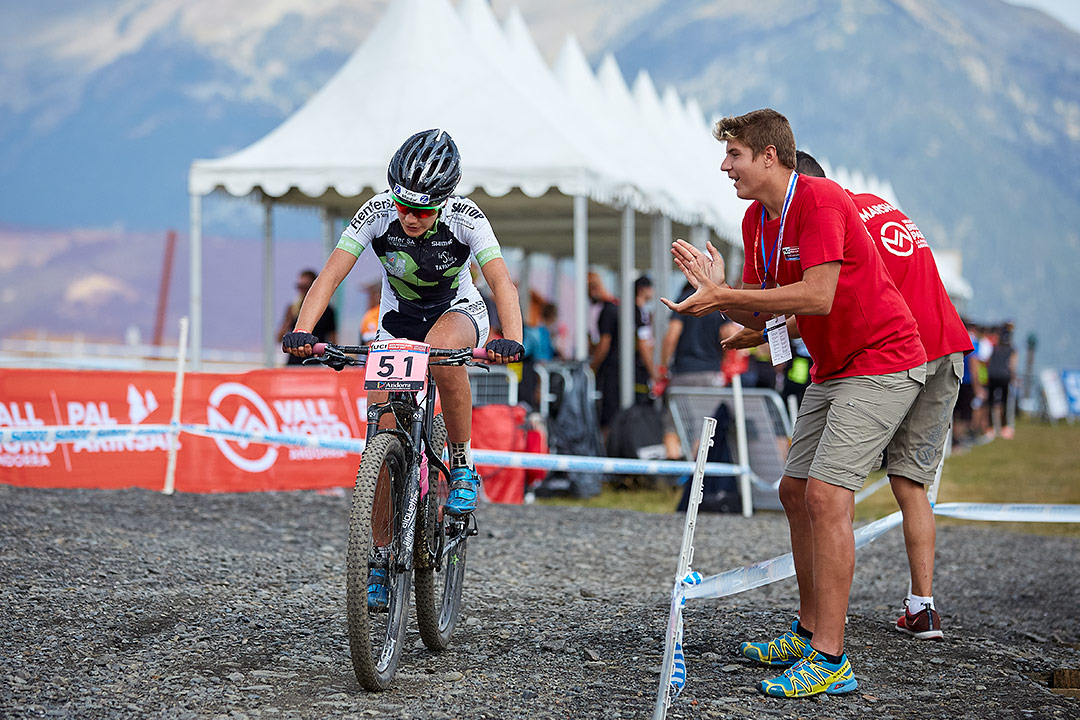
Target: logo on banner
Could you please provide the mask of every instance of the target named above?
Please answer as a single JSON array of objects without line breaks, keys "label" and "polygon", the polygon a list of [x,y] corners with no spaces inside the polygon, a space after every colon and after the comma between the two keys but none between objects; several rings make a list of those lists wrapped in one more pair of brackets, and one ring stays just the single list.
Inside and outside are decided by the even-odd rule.
[{"label": "logo on banner", "polygon": [[[0,468],[47,467],[51,465],[48,455],[56,450],[56,442],[18,442],[14,443],[4,443],[0,448]],[[29,428],[42,427],[46,424],[43,419],[37,417],[33,402],[12,402],[4,403],[0,402],[0,427]]]},{"label": "logo on banner", "polygon": [[[320,437],[351,438],[350,428],[331,410],[329,401],[324,398],[287,398],[273,400],[272,406],[255,390],[241,383],[229,382],[221,384],[211,393],[207,410],[208,424],[211,428],[230,430],[239,434],[279,433],[289,435],[307,435]],[[253,473],[263,472],[273,466],[280,456],[277,447],[252,442],[249,438],[227,439],[218,437],[213,440],[224,456],[238,468]],[[322,448],[288,447],[287,459],[300,461],[343,457],[347,455],[346,451]]]},{"label": "logo on banner", "polygon": [[[240,383],[228,382],[216,387],[209,396],[207,412],[209,427],[216,429],[226,429],[246,433],[278,432],[276,419],[266,402],[254,391]],[[256,452],[250,455],[245,453],[251,444],[248,439],[228,440],[221,438],[214,438],[215,443],[226,458],[239,468],[252,473],[262,472],[270,468],[277,459],[278,452],[275,447],[261,444],[255,445]],[[226,418],[224,412],[232,412],[232,420]],[[223,406],[227,408],[236,407],[231,409],[222,410]],[[235,397],[236,401],[228,401]]]},{"label": "logo on banner", "polygon": [[131,424],[140,424],[155,410],[160,407],[154,394],[151,390],[147,390],[143,395],[133,384],[129,384],[127,391],[127,400],[129,408],[129,418]]}]

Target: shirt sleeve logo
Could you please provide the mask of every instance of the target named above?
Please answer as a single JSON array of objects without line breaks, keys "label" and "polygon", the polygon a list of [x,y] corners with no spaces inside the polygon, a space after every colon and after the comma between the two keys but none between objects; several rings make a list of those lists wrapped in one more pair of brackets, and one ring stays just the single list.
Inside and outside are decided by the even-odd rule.
[{"label": "shirt sleeve logo", "polygon": [[910,256],[914,250],[914,242],[912,237],[907,228],[900,223],[891,221],[886,223],[881,227],[880,234],[881,241],[886,250],[897,256],[904,257]]}]

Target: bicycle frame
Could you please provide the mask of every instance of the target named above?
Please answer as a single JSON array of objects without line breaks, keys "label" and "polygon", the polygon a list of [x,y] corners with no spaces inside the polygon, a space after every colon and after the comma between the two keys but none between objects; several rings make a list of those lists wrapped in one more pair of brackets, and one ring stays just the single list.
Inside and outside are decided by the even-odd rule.
[{"label": "bicycle frame", "polygon": [[[402,544],[398,559],[398,571],[412,571],[415,530],[420,494],[420,470],[423,460],[422,453],[442,473],[449,477],[449,470],[438,456],[431,449],[430,429],[434,418],[434,402],[429,401],[435,390],[430,370],[427,375],[427,386],[430,391],[421,403],[417,401],[417,392],[390,392],[387,401],[369,406],[367,412],[367,440],[369,441],[379,433],[391,433],[399,436],[403,443],[413,448],[410,455],[404,506],[405,510],[402,520],[400,540]],[[379,429],[380,420],[389,413],[395,419],[395,427]],[[436,568],[441,569],[444,541],[440,532],[439,545],[436,554]],[[400,426],[406,418],[409,424],[408,432]]]},{"label": "bicycle frame", "polygon": [[[390,391],[386,401],[368,407],[366,437],[368,441],[380,433],[393,433],[412,449],[404,501],[404,512],[401,528],[401,551],[398,555],[398,571],[412,571],[415,530],[420,496],[420,467],[425,457],[447,478],[451,477],[449,469],[432,449],[430,434],[434,416],[434,396],[436,389],[430,365],[472,364],[470,360],[487,359],[487,351],[479,348],[431,349],[427,375],[425,399],[422,403],[417,400],[418,391]],[[346,365],[357,365],[361,363],[348,355],[368,355],[368,346],[337,346],[318,342],[314,348],[316,356],[325,355],[320,361],[340,370]],[[460,531],[448,544],[440,526],[438,545],[434,552],[435,570],[441,570],[443,558],[459,543],[475,532],[475,520],[469,515]],[[379,428],[380,421],[388,412],[394,416],[394,428]],[[470,522],[474,524],[472,531],[467,527]]]}]

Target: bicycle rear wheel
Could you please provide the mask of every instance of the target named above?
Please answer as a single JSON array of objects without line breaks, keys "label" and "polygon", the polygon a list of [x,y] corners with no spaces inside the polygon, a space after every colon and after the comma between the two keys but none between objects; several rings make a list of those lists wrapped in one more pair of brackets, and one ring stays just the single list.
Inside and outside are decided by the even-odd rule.
[{"label": "bicycle rear wheel", "polygon": [[[449,493],[449,480],[433,464],[428,463],[428,492],[420,504],[420,515],[417,525],[417,534],[422,533],[415,544],[414,557],[417,624],[425,646],[433,650],[446,649],[458,621],[466,562],[466,540],[468,528],[466,521],[445,513],[444,509]],[[441,456],[446,446],[447,435],[442,414],[435,416],[431,434],[432,446],[436,455]]]},{"label": "bicycle rear wheel", "polygon": [[[357,679],[365,689],[375,691],[387,689],[396,671],[405,634],[411,582],[410,572],[399,572],[400,554],[401,500],[404,496],[409,462],[407,453],[399,438],[389,433],[381,433],[372,438],[365,449],[359,468],[351,505],[347,565],[347,619],[352,662]],[[372,559],[376,557],[373,533],[379,529],[375,520],[389,518],[390,535],[389,555],[375,564],[385,565],[390,599],[387,608],[379,610],[368,608],[367,582]],[[385,483],[385,492],[375,493],[378,483]]]}]

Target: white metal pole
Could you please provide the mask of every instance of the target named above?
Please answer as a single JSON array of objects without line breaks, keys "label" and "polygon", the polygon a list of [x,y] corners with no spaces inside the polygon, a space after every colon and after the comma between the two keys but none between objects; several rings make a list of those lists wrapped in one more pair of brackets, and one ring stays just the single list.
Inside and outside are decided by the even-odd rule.
[{"label": "white metal pole", "polygon": [[573,209],[574,280],[575,293],[574,320],[574,357],[579,361],[586,361],[589,356],[588,329],[588,308],[589,302],[587,290],[588,252],[588,199],[582,195],[574,196]]},{"label": "white metal pole", "polygon": [[179,333],[176,378],[173,390],[173,406],[171,420],[171,429],[168,435],[168,459],[163,494],[170,495],[174,493],[175,479],[175,473],[179,443],[180,426],[189,324],[188,317],[182,317],[179,322]]},{"label": "white metal pole", "polygon": [[655,309],[653,316],[654,342],[654,366],[660,366],[662,350],[662,341],[667,330],[670,313],[659,301],[660,297],[672,298],[671,279],[671,271],[672,265],[670,251],[672,239],[672,226],[670,218],[663,215],[655,215],[652,219],[651,237],[652,275],[654,285]]},{"label": "white metal pole", "polygon": [[620,254],[619,331],[619,354],[618,358],[619,376],[619,408],[629,408],[634,403],[634,360],[636,349],[635,310],[634,295],[635,226],[635,209],[628,205],[623,208]]},{"label": "white metal pole", "polygon": [[683,537],[672,596],[657,698],[653,716],[654,720],[664,720],[670,701],[670,688],[676,642],[680,641],[679,634],[683,601],[681,583],[690,571],[694,553],[693,542],[699,506],[703,498],[703,482],[709,449],[714,443],[714,436],[717,423],[714,418],[705,416],[703,420],[694,472],[686,510]]},{"label": "white metal pole", "polygon": [[[746,428],[746,420],[741,375],[735,375],[732,380],[735,415],[738,462],[742,466],[749,467],[749,458]],[[752,502],[752,491],[749,473],[743,472],[739,478],[739,485],[742,502],[742,513],[744,517],[750,517],[753,511]]]},{"label": "white metal pole", "polygon": [[263,333],[264,363],[266,367],[273,367],[277,354],[274,336],[275,326],[275,313],[273,303],[273,271],[274,267],[273,256],[273,204],[270,198],[264,198],[263,278]]}]

